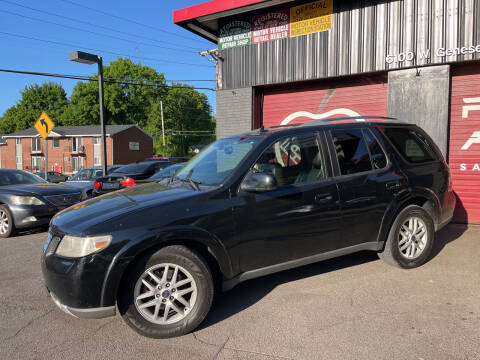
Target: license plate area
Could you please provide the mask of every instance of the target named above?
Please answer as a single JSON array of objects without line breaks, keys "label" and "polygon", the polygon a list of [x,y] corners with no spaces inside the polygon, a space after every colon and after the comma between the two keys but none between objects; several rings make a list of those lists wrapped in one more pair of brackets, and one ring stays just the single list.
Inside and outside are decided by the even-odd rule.
[{"label": "license plate area", "polygon": [[119,189],[120,185],[118,182],[110,182],[106,183],[102,183],[102,189],[109,190],[114,190]]}]

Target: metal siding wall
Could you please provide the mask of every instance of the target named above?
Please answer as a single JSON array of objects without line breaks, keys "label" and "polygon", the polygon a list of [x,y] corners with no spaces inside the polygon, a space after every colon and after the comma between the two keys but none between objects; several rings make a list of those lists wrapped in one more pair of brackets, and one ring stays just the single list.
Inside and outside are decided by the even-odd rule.
[{"label": "metal siding wall", "polygon": [[[405,51],[413,51],[417,56],[418,65],[436,64],[457,61],[480,59],[480,53],[439,57],[435,53],[436,48],[453,48],[480,44],[480,0],[401,0],[384,2],[380,0],[348,1],[334,0],[334,12],[332,16],[332,26],[329,31],[231,49],[221,51],[222,83],[221,88],[228,89],[270,84],[275,84],[408,67],[415,66],[415,60],[386,64],[385,59],[387,54],[398,54]],[[418,55],[430,49],[432,56],[428,59]]]},{"label": "metal siding wall", "polygon": [[407,69],[388,72],[388,116],[396,117],[404,121],[416,124],[422,128],[430,135],[446,157],[447,153],[448,143],[448,134],[450,83],[450,65],[423,67],[417,75],[416,69]]}]

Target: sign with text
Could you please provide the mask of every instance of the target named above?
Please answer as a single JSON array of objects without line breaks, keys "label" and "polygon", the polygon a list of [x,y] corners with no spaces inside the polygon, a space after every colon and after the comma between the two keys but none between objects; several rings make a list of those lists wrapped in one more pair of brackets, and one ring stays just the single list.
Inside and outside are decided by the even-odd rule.
[{"label": "sign with text", "polygon": [[244,20],[234,20],[228,22],[224,24],[220,27],[218,43],[218,49],[221,50],[242,46],[249,45],[251,44],[251,22]]},{"label": "sign with text", "polygon": [[293,7],[290,10],[290,37],[294,37],[329,30],[332,24],[332,0],[324,0]]},{"label": "sign with text", "polygon": [[290,9],[284,9],[277,11],[271,12],[253,17],[252,25],[253,29],[252,34],[252,43],[255,44],[288,38],[290,34],[289,28],[290,18]]}]

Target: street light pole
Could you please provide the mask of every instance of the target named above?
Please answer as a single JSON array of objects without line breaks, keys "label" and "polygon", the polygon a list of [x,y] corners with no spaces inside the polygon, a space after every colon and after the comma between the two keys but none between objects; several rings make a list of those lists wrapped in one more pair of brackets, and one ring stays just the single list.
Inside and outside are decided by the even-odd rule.
[{"label": "street light pole", "polygon": [[102,143],[102,164],[103,176],[106,176],[107,172],[107,164],[106,141],[105,115],[104,98],[104,92],[103,69],[103,60],[101,56],[98,56],[98,72],[99,94],[100,116],[101,131]]},{"label": "street light pole", "polygon": [[100,113],[101,136],[102,138],[102,168],[103,176],[106,176],[107,170],[107,159],[105,127],[106,117],[105,113],[104,100],[104,92],[103,69],[103,61],[102,57],[94,54],[87,53],[80,51],[74,51],[69,54],[69,59],[72,61],[78,62],[86,64],[97,64],[98,66],[99,97]]}]

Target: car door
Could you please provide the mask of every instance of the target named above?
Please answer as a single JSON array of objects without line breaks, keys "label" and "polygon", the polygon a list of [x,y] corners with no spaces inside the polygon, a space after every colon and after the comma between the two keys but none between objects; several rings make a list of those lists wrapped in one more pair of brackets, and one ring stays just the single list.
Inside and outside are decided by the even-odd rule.
[{"label": "car door", "polygon": [[232,251],[232,259],[238,259],[240,271],[247,271],[306,257],[331,250],[336,248],[340,233],[339,201],[337,188],[333,179],[326,149],[323,145],[324,132],[285,137],[269,145],[249,171],[274,173],[279,187],[270,191],[258,193],[240,193],[233,201],[233,206],[236,234]]},{"label": "car door", "polygon": [[353,128],[342,128],[329,131],[327,137],[331,150],[333,167],[338,186],[342,213],[342,247],[349,247],[370,242],[375,243],[385,211],[392,199],[393,193],[388,191],[388,185],[394,181],[395,175],[390,171],[391,167],[385,154],[377,139],[369,129]]}]

